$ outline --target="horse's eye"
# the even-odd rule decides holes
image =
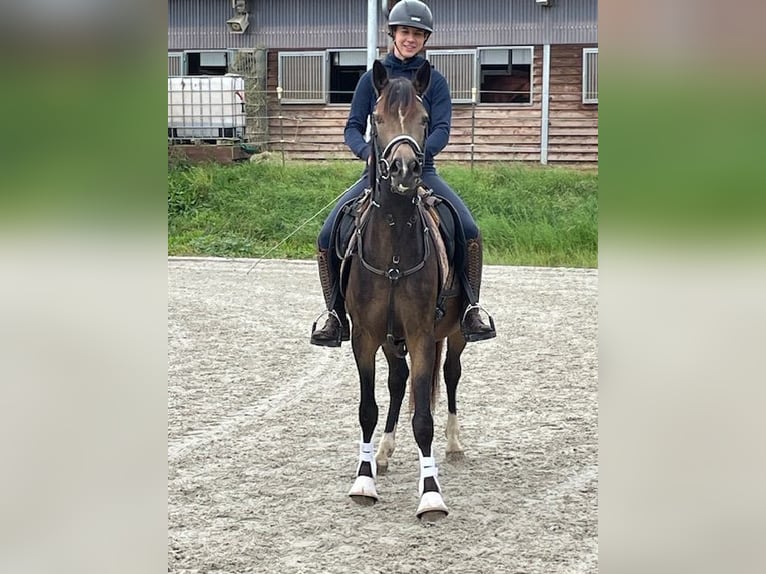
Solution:
[[[424,116],[421,121],[422,125],[427,125],[429,121],[429,117],[428,116]]]
[[[373,120],[377,123],[383,123],[383,122],[380,115],[377,113],[373,113]]]

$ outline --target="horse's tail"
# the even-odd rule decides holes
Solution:
[[[431,408],[433,409],[439,394],[439,385],[441,366],[444,344],[444,339],[441,339],[436,342],[432,376],[431,381],[430,397],[431,399]],[[414,398],[414,389],[413,385],[410,385],[409,402],[409,410],[411,413],[414,409],[415,396]]]

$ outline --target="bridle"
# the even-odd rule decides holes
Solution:
[[[372,151],[374,161],[371,165],[375,170],[374,176],[375,186],[375,191],[379,190],[381,182],[389,180],[390,176],[391,163],[389,160],[391,155],[399,146],[404,144],[409,145],[415,155],[419,168],[422,170],[424,162],[424,152],[420,143],[411,136],[404,134],[400,134],[391,139],[379,154],[378,152],[379,148],[377,124],[373,115],[370,119]],[[422,97],[416,96],[418,100],[422,103]],[[381,98],[379,97],[376,102],[376,106]]]

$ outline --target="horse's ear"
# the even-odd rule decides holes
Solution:
[[[430,62],[426,60],[417,70],[413,81],[413,85],[418,95],[422,96],[429,87],[431,76],[431,67]]]
[[[379,97],[384,88],[388,82],[388,73],[385,67],[379,60],[375,60],[373,64],[373,72],[372,76],[373,80],[373,85],[376,91],[376,93]]]

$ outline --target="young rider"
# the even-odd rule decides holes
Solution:
[[[422,177],[423,183],[437,196],[447,200],[458,212],[465,239],[464,271],[477,300],[479,296],[482,268],[482,242],[479,230],[470,212],[458,195],[450,188],[436,172],[433,159],[448,143],[451,125],[452,106],[448,83],[435,68],[432,72],[430,86],[423,96],[423,103],[429,115],[429,120]],[[360,195],[370,185],[366,172],[362,178],[349,188],[326,219],[317,241],[319,276],[329,315],[324,325],[312,333],[310,343],[322,346],[338,346],[340,340],[349,340],[349,327],[338,279],[339,265],[330,244],[333,224],[342,207]],[[388,18],[389,34],[393,40],[393,47],[382,62],[387,69],[390,77],[404,76],[412,79],[416,71],[425,61],[423,54],[425,44],[433,31],[433,16],[427,5],[418,0],[400,0],[391,10]],[[367,71],[360,79],[355,91],[345,129],[345,142],[355,155],[369,163],[371,146],[365,139],[368,118],[373,112],[377,97],[371,79],[371,71]],[[488,339],[496,336],[495,330],[481,319],[478,307],[469,310],[463,322],[463,331],[469,341]]]

